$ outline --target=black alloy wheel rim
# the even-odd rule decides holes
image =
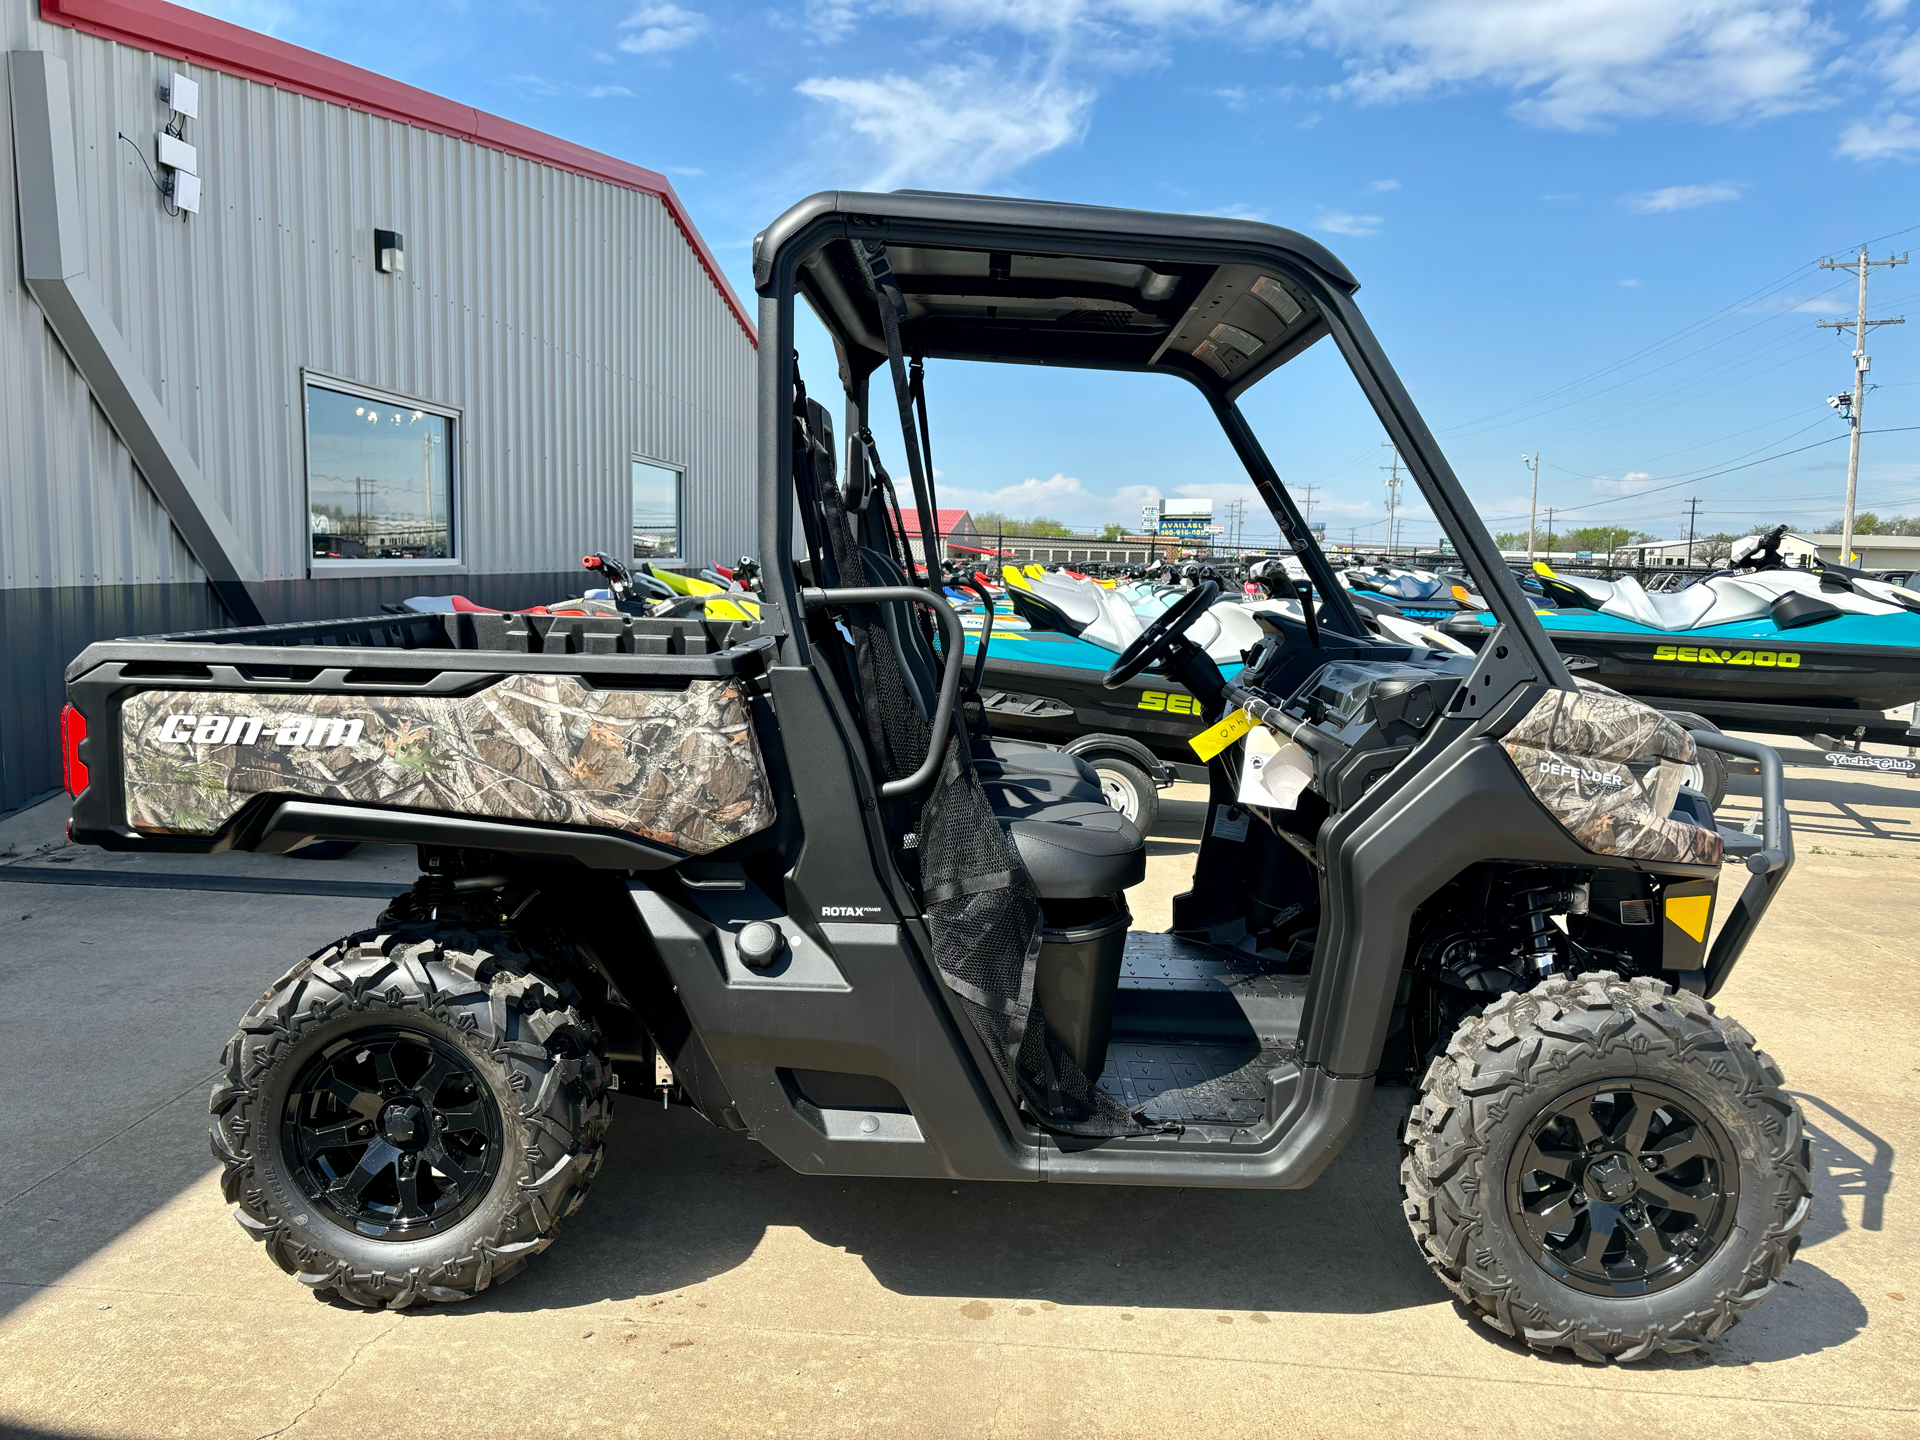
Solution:
[[[480,1071],[459,1047],[421,1032],[391,1027],[359,1031],[334,1042],[304,1066],[286,1100],[281,1131],[282,1152],[292,1177],[306,1198],[338,1224],[368,1238],[398,1242],[442,1232],[472,1212],[489,1192],[499,1170],[503,1141],[501,1113]]]
[[[1591,1295],[1644,1295],[1666,1290],[1696,1273],[1716,1253],[1732,1229],[1738,1196],[1739,1165],[1728,1137],[1701,1102],[1659,1082],[1622,1078],[1587,1084],[1550,1102],[1534,1117],[1510,1161],[1506,1192],[1510,1220],[1537,1265],[1568,1286]]]

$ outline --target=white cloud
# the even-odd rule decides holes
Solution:
[[[617,42],[617,49],[634,54],[656,54],[682,48],[693,43],[707,28],[707,19],[702,14],[684,9],[668,0],[661,3],[643,3],[618,28],[637,32],[623,37]]]
[[[704,176],[706,172],[701,167],[681,166],[662,166],[662,170],[668,174],[688,178],[698,178]]]
[[[1687,114],[1711,120],[1743,119],[1816,104],[1820,57],[1838,38],[1802,0],[1586,0],[1549,6],[1536,0],[1307,0],[1266,10],[1256,28],[1279,38],[1296,38],[1343,56],[1350,74],[1337,90],[1367,104],[1404,100],[1463,85],[1488,85],[1517,92],[1514,113],[1534,124],[1580,130],[1618,119]]]
[[[1813,12],[1812,0],[1519,0],[865,0],[865,9],[923,17],[954,31],[1002,30],[1072,46],[1079,55],[1103,64],[1153,62],[1173,40],[1195,36],[1253,47],[1277,42],[1318,48],[1341,59],[1349,74],[1332,92],[1365,103],[1397,102],[1467,85],[1512,91],[1515,113],[1533,124],[1579,130],[1622,119],[1675,115],[1735,121],[1824,103],[1819,89],[1825,54],[1841,37]],[[856,0],[819,0],[851,26]],[[1903,0],[1873,0],[1894,14]]]
[[[938,66],[919,78],[891,73],[872,78],[818,77],[802,81],[797,92],[835,108],[838,128],[858,138],[872,168],[863,186],[878,191],[906,184],[968,188],[986,187],[1036,158],[1081,139],[1095,98],[1093,90],[1061,81],[1051,68],[1037,75],[1002,75],[991,62],[977,59],[968,64]]]
[[[525,74],[508,77],[508,83],[526,94],[541,98],[551,98],[574,95],[589,99],[620,98],[633,98],[634,92],[624,86],[607,84],[585,86],[557,84],[539,75]]]
[[[1842,157],[1863,160],[1883,159],[1913,153],[1921,146],[1915,113],[1907,110],[1893,111],[1876,121],[1858,122],[1847,127],[1839,138],[1836,153]]]
[[[1597,492],[1612,495],[1632,495],[1641,493],[1656,483],[1656,478],[1647,472],[1629,471],[1618,477],[1600,476],[1593,477],[1593,483]]]
[[[1058,472],[1046,479],[1032,477],[994,490],[978,491],[949,485],[941,488],[940,499],[944,505],[964,507],[973,512],[991,511],[1014,518],[1029,519],[1042,515],[1075,526],[1093,526],[1115,521],[1137,526],[1142,506],[1162,499],[1159,488],[1143,485],[1122,486],[1110,495],[1091,491],[1081,479]]]
[[[1645,213],[1660,213],[1690,209],[1739,199],[1742,186],[1732,183],[1720,183],[1670,186],[1628,197],[1627,203],[1632,209]]]
[[[1197,213],[1219,217],[1260,222],[1267,219],[1265,211],[1239,203]]]
[[[1637,288],[1643,284],[1639,279],[1631,278],[1618,280],[1618,285],[1625,288]]]
[[[1377,233],[1383,218],[1373,215],[1355,214],[1338,211],[1328,211],[1323,213],[1315,224],[1317,229],[1346,236],[1369,236]]]
[[[1370,183],[1370,189],[1377,192],[1387,192],[1401,189],[1401,182],[1392,178],[1376,180]]]

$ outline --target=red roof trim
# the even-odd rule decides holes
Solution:
[[[660,198],[752,343],[758,346],[755,327],[669,181],[662,175],[358,67],[160,0],[39,0],[42,20],[278,88],[436,132]]]
[[[935,523],[942,538],[950,535],[970,515],[966,509],[943,509],[936,510]],[[903,510],[902,521],[907,534],[919,536],[920,519],[918,511]]]

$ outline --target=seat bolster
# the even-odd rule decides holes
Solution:
[[[1136,826],[1119,813],[1103,803],[1071,802],[1048,806],[1035,817],[1004,821],[1041,899],[1088,899],[1115,894],[1143,881],[1145,873],[1145,843]]]

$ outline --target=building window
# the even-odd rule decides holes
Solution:
[[[449,563],[458,560],[456,523],[456,413],[400,397],[309,380],[305,384],[309,523],[312,560],[316,563],[421,562]]]
[[[680,468],[652,460],[635,459],[632,463],[632,488],[631,509],[633,558],[643,560],[683,559],[683,472]]]

